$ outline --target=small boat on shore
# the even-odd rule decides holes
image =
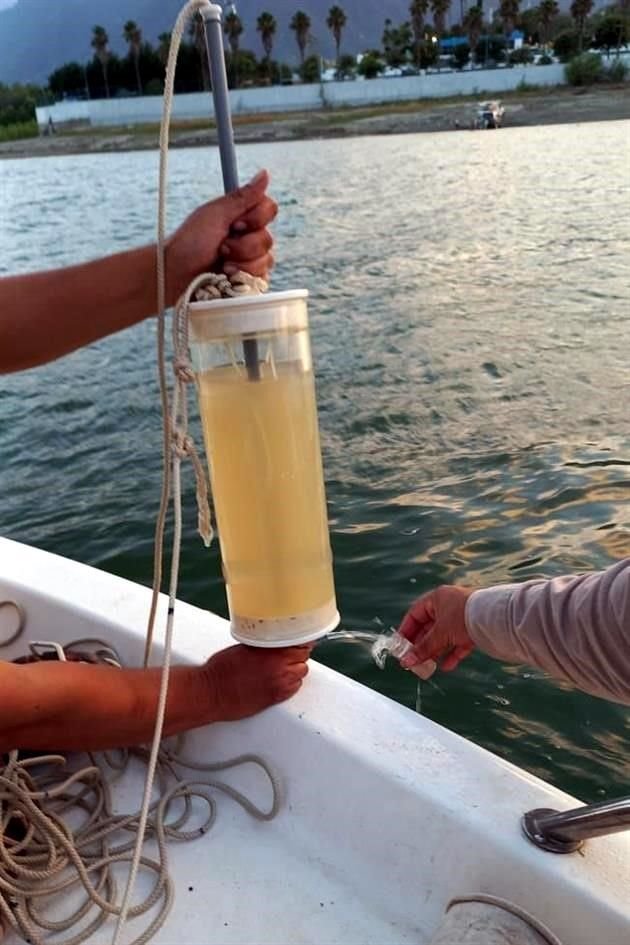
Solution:
[[[500,100],[488,100],[478,104],[473,122],[473,129],[497,129],[502,126],[505,110]]]

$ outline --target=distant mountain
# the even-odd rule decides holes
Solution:
[[[181,0],[65,0],[0,0],[0,82],[46,82],[49,73],[63,63],[72,60],[85,61],[91,57],[90,38],[94,24],[103,25],[109,34],[111,48],[119,54],[127,50],[121,36],[124,21],[134,19],[142,29],[144,38],[155,43],[159,33],[170,30],[182,4]],[[312,19],[313,51],[332,57],[334,49],[332,38],[326,26],[327,13],[334,0],[238,0],[237,8],[245,27],[240,46],[262,53],[260,38],[255,29],[256,18],[264,9],[272,12],[278,23],[273,56],[289,62],[297,62],[298,56],[294,35],[289,29],[290,18],[297,9],[304,9]],[[342,0],[340,4],[347,14],[348,22],[342,38],[342,50],[354,53],[380,43],[385,16],[398,23],[408,17],[409,0]]]

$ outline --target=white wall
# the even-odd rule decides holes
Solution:
[[[57,103],[53,106],[40,107],[36,108],[37,121],[40,129],[44,128],[48,123],[49,116],[52,116],[53,122],[58,123],[81,121],[90,121],[90,114],[89,107],[92,103],[85,101],[70,101]]]
[[[302,85],[234,90],[230,93],[233,114],[246,114],[317,109],[326,106],[343,106],[375,104],[490,92],[496,93],[516,89],[521,82],[544,86],[565,83],[564,66],[559,63],[546,66],[515,67],[510,69],[480,70],[395,78]],[[86,121],[96,126],[116,126],[159,122],[162,111],[161,96],[137,97],[68,102],[37,108],[37,122],[43,130],[51,117],[55,125],[70,121]],[[209,117],[213,114],[211,96],[206,93],[190,93],[174,96],[173,118],[181,120]]]
[[[329,83],[324,86],[326,105],[352,105],[402,101],[426,98],[437,98],[461,95],[476,95],[483,92],[498,92],[516,89],[521,82],[544,86],[561,84],[565,83],[564,66],[559,63],[546,66],[516,67],[509,69],[481,70],[454,72],[388,79],[382,78],[361,82]]]
[[[235,90],[230,90],[230,101],[233,114],[241,114],[298,110],[308,110],[321,108],[323,104],[321,89],[318,83],[309,85],[277,86],[262,88]]]

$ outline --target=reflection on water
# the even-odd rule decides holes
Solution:
[[[498,136],[463,133],[254,146],[240,150],[243,176],[264,164],[270,167],[279,199],[277,288],[308,286],[338,595],[345,628],[378,634],[397,624],[412,598],[440,583],[489,584],[601,567],[630,553],[630,421],[628,417],[630,324],[628,196],[618,185],[627,174],[630,123],[505,130]],[[1,520],[4,533],[149,584],[153,527],[159,492],[160,427],[154,365],[155,326],[147,323],[38,371],[0,380]],[[561,687],[528,667],[506,667],[474,653],[459,670],[423,685],[423,713],[587,799],[626,791],[629,711]],[[2,162],[3,225],[0,229],[0,272],[61,264],[154,238],[156,154],[139,153]],[[181,597],[225,612],[216,546],[208,555],[196,536],[192,486],[187,490]],[[417,678],[392,664],[379,673],[367,648],[323,642],[316,657],[414,708]],[[172,153],[171,221],[221,185],[216,159],[201,150]]]

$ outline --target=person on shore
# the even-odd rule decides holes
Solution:
[[[17,747],[26,750],[98,750],[147,743],[153,734],[160,681],[160,669],[121,669],[84,662],[39,661],[20,665],[0,661],[0,752],[5,753]],[[43,364],[156,314],[156,249],[151,245],[68,268],[0,278],[0,372],[16,371]],[[244,718],[291,697],[298,691],[308,670],[309,646],[262,651],[239,645],[220,651],[201,666],[172,667],[164,730],[165,737],[216,721],[229,721]],[[226,273],[240,269],[265,279],[273,265],[272,238],[267,227],[277,213],[277,206],[267,193],[269,178],[263,171],[247,185],[194,211],[168,240],[166,247],[166,302],[171,307],[196,274],[215,268],[221,257]]]
[[[401,659],[402,666],[426,679],[427,661],[441,661],[441,670],[451,671],[477,647],[491,657],[509,663],[528,664],[595,696],[630,705],[630,557],[600,572],[497,586],[479,590],[455,586],[442,586],[420,597],[411,607],[402,622],[399,632],[414,644],[414,649]]]

